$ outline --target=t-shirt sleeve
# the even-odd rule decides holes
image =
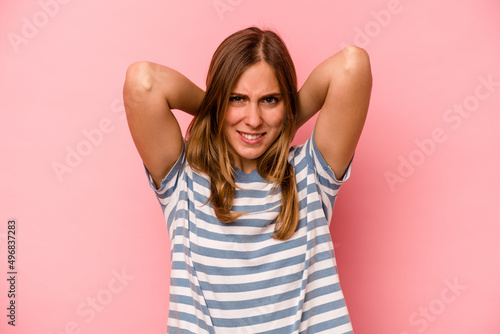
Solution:
[[[183,142],[182,150],[180,155],[174,165],[162,181],[159,188],[157,188],[154,182],[152,177],[147,169],[145,165],[144,166],[145,170],[150,186],[154,190],[163,210],[166,209],[165,208],[171,200],[177,189],[179,184],[179,180],[183,171],[186,162],[185,151],[185,143]]]
[[[335,176],[334,172],[324,159],[316,144],[314,137],[314,130],[312,135],[305,143],[303,148],[305,151],[305,157],[308,165],[309,173],[313,174],[323,210],[326,217],[329,223],[332,216],[334,204],[341,185],[349,179],[351,172],[352,158],[343,176],[339,181]]]
[[[339,186],[349,179],[351,171],[352,158],[343,176],[339,181],[335,176],[334,172],[324,159],[316,144],[316,142],[313,131],[312,135],[307,141],[305,145],[307,150],[306,152],[309,166],[315,169],[316,173],[321,177],[325,179],[325,185],[328,185],[328,183]]]

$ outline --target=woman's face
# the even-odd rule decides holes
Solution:
[[[232,90],[223,126],[223,131],[235,160],[236,167],[248,174],[257,167],[257,159],[262,156],[280,134],[283,128],[285,115],[283,100],[277,79],[272,68],[268,63],[262,61],[247,68],[241,75]]]

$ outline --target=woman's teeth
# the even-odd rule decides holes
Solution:
[[[253,135],[242,133],[240,132],[241,135],[245,138],[249,140],[253,140],[257,139],[263,135],[264,134],[259,134]]]

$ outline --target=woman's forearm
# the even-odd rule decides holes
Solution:
[[[320,110],[325,101],[332,77],[331,72],[333,72],[333,56],[327,59],[317,66],[311,73],[301,88],[298,93],[298,101],[297,128],[301,127],[304,124]]]
[[[363,67],[368,67],[369,73],[369,63],[359,61],[360,53],[365,53],[357,48],[351,46],[326,59],[313,70],[298,93],[299,98],[298,111],[297,128],[301,126],[305,123],[319,111],[329,99],[336,98],[339,93],[344,89],[345,85],[354,76],[358,76],[359,70],[364,71]],[[353,94],[351,91],[345,93]],[[367,76],[363,72],[362,75]]]
[[[143,89],[153,94],[161,96],[167,103],[170,109],[177,109],[188,113],[194,116],[197,112],[200,105],[203,99],[205,92],[186,77],[180,73],[173,69],[159,64],[143,61],[135,64],[131,67],[138,72],[135,76],[138,85],[142,86]]]

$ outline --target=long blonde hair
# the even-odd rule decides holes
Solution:
[[[209,198],[218,219],[224,223],[229,223],[239,218],[243,214],[231,212],[235,194],[234,161],[228,149],[228,143],[223,133],[224,118],[231,92],[241,74],[250,66],[264,60],[273,68],[279,84],[285,107],[285,117],[284,126],[281,134],[262,156],[258,158],[257,170],[263,178],[281,187],[281,207],[275,222],[275,239],[285,240],[291,237],[298,225],[299,208],[294,169],[287,159],[295,125],[297,97],[297,82],[295,69],[292,60],[284,43],[275,32],[251,27],[232,34],[223,41],[214,53],[207,75],[207,90],[199,110],[188,128],[188,136],[186,152],[188,162],[194,170],[205,173],[210,179],[211,194]]]

